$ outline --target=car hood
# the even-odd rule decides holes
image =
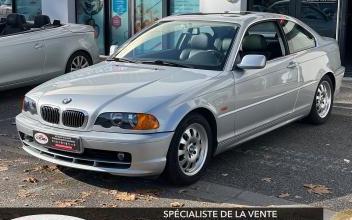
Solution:
[[[162,104],[185,93],[192,88],[202,87],[204,83],[217,75],[213,71],[199,70],[183,68],[134,64],[122,64],[114,62],[104,62],[97,65],[59,77],[41,85],[31,91],[28,96],[38,101],[39,106],[45,104],[57,106],[64,106],[64,108],[82,109],[88,111],[100,112],[104,109],[106,111],[139,112],[147,112],[157,105]],[[63,104],[63,99],[72,99],[72,103]]]

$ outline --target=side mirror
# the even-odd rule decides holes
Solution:
[[[109,54],[110,56],[117,52],[117,51],[119,47],[118,45],[112,45],[110,48]]]
[[[247,55],[243,57],[241,63],[237,64],[237,67],[241,69],[263,69],[266,65],[267,60],[265,56],[263,55]]]

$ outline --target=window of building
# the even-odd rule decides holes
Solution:
[[[160,20],[163,16],[163,5],[164,1],[162,0],[135,0],[135,16],[134,29],[135,33],[139,32],[143,29],[153,24],[158,20]]]
[[[12,5],[12,0],[0,0],[0,19],[2,18],[6,18],[8,14],[12,13],[13,10]]]
[[[200,0],[76,0],[76,23],[91,25],[96,29],[96,39],[102,54],[106,54],[107,51],[110,45],[118,45],[120,46],[133,35],[150,26],[163,17],[173,14],[190,13],[199,11],[199,4]]]
[[[301,12],[297,16],[298,18],[314,29],[320,34],[324,36],[335,38],[336,37],[337,17],[337,12],[338,4],[337,0],[323,1],[312,1],[302,0],[298,10],[297,11]]]
[[[199,12],[199,0],[171,0],[170,3],[170,13],[171,15],[176,14],[188,13]]]
[[[336,32],[338,12],[338,0],[322,0],[320,1],[310,0],[248,0],[248,10],[252,11],[269,12],[283,14],[288,15],[299,18],[301,20],[311,27],[320,34],[324,36],[335,38],[336,36]]]
[[[315,47],[316,45],[315,37],[302,27],[294,23],[294,22],[287,21],[282,23],[282,27],[286,36],[287,41],[288,43],[289,49],[291,53],[295,53],[304,50]]]
[[[128,0],[112,0],[111,3],[111,35],[111,42],[109,42],[113,45],[117,45],[121,46],[125,41],[129,39],[130,35],[130,27],[129,29],[130,22],[129,9],[130,5]]]
[[[41,3],[42,5],[42,0],[30,0],[32,1],[24,0],[16,0],[15,9],[16,13],[22,14],[25,15],[26,19],[30,21],[33,21],[35,16],[42,14],[42,8]]]
[[[99,47],[100,51],[101,54],[105,54],[106,50],[105,45],[105,25],[104,27],[105,21],[104,0],[76,0],[76,3],[77,23],[83,24],[90,25],[95,28],[95,37]]]
[[[291,4],[290,0],[285,1],[279,0],[249,0],[248,3],[248,9],[251,11],[253,11],[267,12],[283,14],[289,15],[290,13],[290,4]]]

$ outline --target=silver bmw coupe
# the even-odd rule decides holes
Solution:
[[[99,53],[94,34],[94,29],[90,26],[74,24],[63,24],[58,20],[51,21],[49,17],[45,15],[39,15],[35,17],[34,22],[27,22],[24,15],[18,14],[11,14],[5,19],[0,22],[0,90],[3,90],[28,85],[39,84],[63,74],[87,67],[99,61]]]
[[[206,14],[190,14],[164,18],[123,45],[107,60],[94,66],[65,75],[42,84],[28,93],[23,104],[23,112],[16,117],[18,131],[25,151],[38,158],[60,165],[79,169],[104,172],[126,176],[156,176],[162,174],[173,184],[191,184],[200,178],[212,157],[237,145],[299,119],[304,118],[313,124],[321,124],[327,121],[331,113],[334,97],[339,91],[345,69],[341,65],[339,48],[335,40],[322,37],[306,25],[291,17],[276,14],[244,12],[240,13]]]

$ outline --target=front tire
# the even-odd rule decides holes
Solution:
[[[318,125],[325,123],[328,120],[331,115],[332,107],[333,107],[334,95],[333,84],[329,76],[324,76],[320,82],[318,86],[317,90],[315,94],[314,100],[311,111],[308,117],[307,118],[310,123]]]
[[[202,116],[198,114],[193,114],[186,117],[180,124],[176,130],[167,155],[167,162],[164,174],[169,182],[175,185],[189,185],[199,180],[204,172],[211,158],[212,152],[213,137],[210,126],[206,119]]]
[[[94,63],[93,62],[90,56],[86,53],[82,51],[78,51],[72,55],[71,56],[68,61],[66,66],[65,73],[68,73],[76,71],[90,66]]]

